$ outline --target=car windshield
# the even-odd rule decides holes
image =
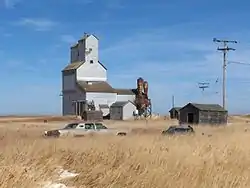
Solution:
[[[96,129],[106,129],[108,128],[101,123],[95,123],[96,127]]]
[[[176,128],[176,130],[174,131],[179,132],[186,132],[190,129],[184,128]]]
[[[169,132],[174,131],[176,128],[177,127],[171,126],[166,130]]]
[[[77,127],[78,123],[69,123],[71,124],[67,124],[64,128],[65,129],[73,129]]]

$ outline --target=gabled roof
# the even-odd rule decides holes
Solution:
[[[98,62],[106,71],[107,69],[99,60]]]
[[[113,90],[112,86],[107,83],[108,82],[102,81],[95,81],[87,83],[88,82],[82,81],[78,81],[77,83],[80,89],[81,89],[87,92],[109,93],[116,93],[114,89]]]
[[[72,70],[76,70],[78,68],[83,64],[85,63],[82,61],[76,61],[78,62],[74,62],[67,65],[63,70],[64,71]]]
[[[76,70],[77,69],[86,62],[81,61],[77,61],[72,63],[71,63],[66,66],[62,71]],[[107,69],[99,60],[98,62],[106,71]]]
[[[99,104],[99,107],[102,108],[108,108],[110,107],[106,104]]]
[[[129,103],[131,101],[118,101],[114,103],[110,106],[113,107],[122,107]]]
[[[98,41],[99,39],[96,35],[92,34],[89,34],[85,33],[87,34],[83,35],[84,36],[80,38],[79,41],[84,40],[91,36],[94,36]]]
[[[119,95],[135,95],[134,89],[115,89],[116,93]]]
[[[71,49],[76,47],[80,44],[76,43],[70,47]]]
[[[98,41],[99,39],[96,35],[92,34],[84,34],[86,35],[82,35],[84,36],[80,38],[77,43],[76,43],[69,48],[74,48],[78,46],[80,44],[78,42],[86,39],[90,36],[94,36]]]
[[[174,110],[178,111],[183,107],[174,107],[170,109],[169,112],[173,111]]]
[[[182,109],[188,105],[191,105],[198,109],[202,111],[210,111],[223,112],[227,112],[227,110],[226,110],[221,106],[218,104],[203,104],[193,103],[189,103],[183,107],[182,108]]]

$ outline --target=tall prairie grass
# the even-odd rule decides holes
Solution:
[[[0,133],[0,187],[3,188],[30,188],[43,187],[39,184],[46,181],[56,181],[58,175],[55,172],[58,167],[62,167],[70,171],[79,173],[79,175],[73,178],[60,181],[69,186],[88,188],[104,188],[102,187],[119,188],[127,187],[136,188],[140,187],[151,188],[214,188],[221,187],[230,188],[235,187],[250,188],[250,133],[247,129],[247,125],[233,125],[228,127],[212,128],[211,127],[195,128],[197,134],[193,136],[164,137],[154,131],[152,134],[138,134],[125,137],[105,136],[97,136],[81,138],[45,139],[41,136],[41,130],[31,129],[23,129],[19,131],[1,128]]]

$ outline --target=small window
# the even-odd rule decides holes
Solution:
[[[85,125],[85,129],[95,129],[94,124],[92,123],[86,123]]]
[[[93,60],[90,60],[90,63],[93,64],[94,63]]]
[[[69,123],[71,124],[67,124],[64,128],[65,129],[75,129],[77,127],[78,123]]]
[[[101,123],[95,123],[96,127],[96,129],[106,129],[108,128]]]

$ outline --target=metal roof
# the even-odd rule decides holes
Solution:
[[[183,107],[174,107],[170,109],[169,112],[173,111],[174,110],[178,111]]]
[[[220,112],[224,112],[228,111],[226,110],[221,106],[218,104],[204,104],[192,103],[188,103],[187,105],[183,107],[183,108],[190,104],[191,105],[198,109],[202,111],[214,111]]]
[[[92,34],[89,34],[85,33],[78,41],[81,41],[86,39],[91,36],[94,36],[98,41],[99,39],[96,35]]]
[[[81,61],[77,61],[72,63],[71,63],[66,66],[63,70],[64,71],[75,70],[79,68],[79,67],[85,63],[86,62]],[[99,60],[98,62],[106,71],[107,69]]]
[[[85,33],[78,41],[78,42],[86,39],[91,36],[94,36],[98,41],[99,39],[96,35],[92,34],[89,34]],[[78,46],[79,44],[80,43],[75,43],[75,44],[70,47],[73,48],[74,48]]]
[[[122,107],[129,103],[131,101],[118,101],[114,103],[110,106],[113,107]]]
[[[112,86],[107,83],[108,82],[102,81],[95,81],[87,83],[88,82],[82,81],[78,81],[77,83],[80,89],[81,89],[87,92],[92,92],[109,93],[116,93],[112,87]]]
[[[110,107],[106,104],[100,104],[99,107],[102,108],[108,108]]]
[[[135,95],[134,91],[133,90],[135,89],[115,89],[116,93],[119,95]]]
[[[82,61],[76,61],[78,62],[74,62],[67,65],[63,70],[64,71],[72,70],[76,70],[78,68],[83,64],[85,63]]]

